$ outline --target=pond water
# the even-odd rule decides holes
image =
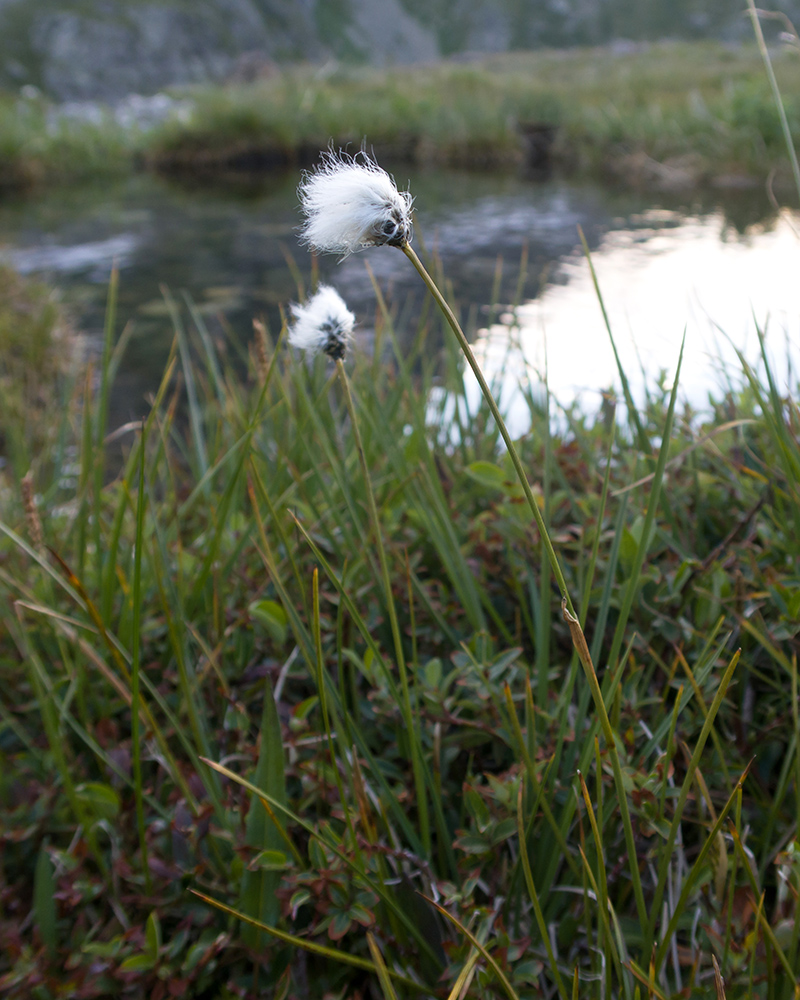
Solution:
[[[544,369],[545,345],[549,386],[562,403],[577,397],[594,408],[602,390],[618,382],[613,356],[578,235],[579,225],[586,235],[622,360],[637,393],[662,370],[673,373],[684,328],[688,338],[681,380],[682,392],[697,406],[721,384],[723,363],[736,357],[731,342],[755,359],[755,322],[769,327],[769,342],[782,372],[800,351],[800,217],[776,213],[761,190],[652,195],[563,180],[538,181],[514,176],[416,170],[410,180],[416,211],[415,245],[437,253],[488,369],[504,368],[507,406],[522,419],[512,391],[521,372],[537,380]],[[246,342],[254,316],[263,316],[276,333],[280,307],[298,298],[297,279],[308,284],[312,257],[298,242],[297,174],[272,175],[245,189],[190,188],[144,174],[117,184],[38,194],[35,198],[0,201],[0,258],[26,273],[40,275],[60,288],[91,348],[100,344],[108,277],[115,260],[120,270],[119,325],[133,323],[133,336],[117,383],[112,420],[126,421],[144,412],[144,396],[158,384],[172,335],[162,288],[180,300],[184,292],[196,302],[217,342],[226,344],[232,331]],[[377,310],[367,263],[397,312],[399,332],[412,331],[424,295],[418,278],[402,253],[381,247],[340,262],[331,256],[319,260],[321,278],[335,284],[357,316],[363,345],[368,349]],[[405,167],[394,172],[402,188],[410,173]],[[522,255],[528,256],[523,282],[519,281]]]

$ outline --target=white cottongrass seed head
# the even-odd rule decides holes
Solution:
[[[306,217],[301,234],[301,240],[317,251],[339,253],[345,257],[363,248],[384,245],[401,247],[412,239],[411,211],[413,199],[409,192],[400,192],[391,176],[376,163],[364,149],[352,157],[346,153],[330,150],[322,153],[322,163],[312,171],[305,172],[298,189],[302,210]]]
[[[304,305],[292,304],[291,308],[293,323],[288,332],[289,343],[293,346],[314,353],[323,352],[334,360],[343,359],[351,339],[355,321],[355,317],[336,290],[329,285],[319,285],[317,291]]]

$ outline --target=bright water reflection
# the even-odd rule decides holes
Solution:
[[[785,213],[769,227],[755,225],[742,235],[732,231],[719,211],[705,216],[685,216],[654,209],[630,221],[637,227],[609,231],[591,256],[619,356],[637,402],[643,401],[645,386],[653,388],[662,373],[668,387],[674,378],[683,332],[686,337],[680,380],[680,397],[700,409],[708,402],[709,392],[719,396],[744,381],[737,348],[754,367],[759,367],[758,328],[766,332],[767,346],[782,388],[797,389],[788,382],[800,367],[800,214]],[[587,260],[576,251],[562,260],[554,280],[535,298],[480,333],[476,346],[485,368],[495,376],[504,369],[504,396],[511,424],[521,429],[528,409],[515,390],[521,368],[537,383],[545,369],[552,393],[562,405],[578,398],[585,407],[597,408],[600,389],[620,386],[617,365]]]
[[[613,358],[579,244],[578,225],[587,235],[626,370],[634,381],[639,368],[634,343],[651,378],[662,368],[673,371],[684,324],[689,332],[682,384],[691,398],[700,400],[719,381],[719,366],[708,358],[733,356],[714,323],[752,355],[753,311],[762,324],[770,316],[771,342],[779,352],[783,329],[796,352],[800,309],[800,246],[786,221],[777,221],[762,191],[657,196],[559,180],[535,182],[516,176],[397,170],[397,181],[416,196],[415,246],[436,251],[473,335],[488,323],[495,294],[502,314],[517,299],[516,327],[500,323],[479,335],[479,348],[494,371],[506,355],[510,336],[521,343],[524,360],[541,369],[543,334],[547,335],[549,381],[564,402],[579,394],[592,407],[592,394],[617,382]],[[145,175],[115,185],[39,193],[34,198],[0,201],[0,257],[27,273],[40,274],[60,288],[92,345],[100,342],[108,280],[113,260],[121,270],[118,328],[131,322],[134,332],[117,380],[112,423],[122,423],[143,413],[145,395],[157,386],[173,334],[161,287],[166,286],[179,301],[184,290],[196,304],[221,347],[250,339],[252,316],[263,315],[277,331],[280,308],[298,296],[296,275],[307,285],[313,264],[306,249],[298,245],[297,174],[270,175],[248,190],[185,189]],[[369,350],[376,314],[376,302],[367,263],[396,312],[400,341],[413,335],[425,292],[402,252],[381,248],[338,262],[333,256],[319,259],[320,278],[336,285],[358,317],[362,349]],[[520,260],[525,253],[528,267],[520,282]]]

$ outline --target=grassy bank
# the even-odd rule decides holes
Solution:
[[[365,138],[383,159],[487,168],[520,168],[527,164],[613,175],[644,184],[679,186],[701,182],[734,183],[762,177],[785,162],[778,119],[755,45],[732,48],[710,43],[653,44],[627,52],[605,49],[533,52],[385,71],[340,66],[291,68],[255,84],[192,91],[196,111],[188,121],[171,123],[144,134],[126,134],[112,124],[44,127],[46,115],[34,109],[4,132],[4,147],[0,155],[0,183],[77,178],[99,171],[132,169],[142,162],[152,169],[206,174],[308,163],[330,142],[358,148]],[[775,55],[775,65],[795,139],[800,135],[800,53],[790,47]],[[18,114],[9,105],[3,114]]]
[[[137,168],[141,156],[142,136],[125,131],[114,122],[111,114],[101,108],[98,122],[55,118],[50,104],[40,97],[18,98],[0,92],[0,195],[37,186],[86,182],[100,177],[122,175]]]
[[[446,996],[464,986],[481,998],[714,996],[713,955],[733,996],[789,998],[800,963],[798,623],[800,614],[800,416],[782,372],[731,372],[735,389],[700,420],[656,385],[635,418],[567,411],[555,436],[541,401],[530,396],[531,428],[518,444],[590,641],[612,729],[602,733],[530,519],[486,408],[467,411],[460,365],[449,348],[436,360],[428,347],[437,318],[424,318],[411,351],[395,354],[388,312],[377,310],[378,334],[388,356],[348,360],[358,422],[391,574],[391,591],[384,591],[352,420],[325,358],[309,362],[261,338],[240,348],[250,377],[230,371],[192,309],[169,301],[177,324],[174,352],[146,420],[105,440],[105,407],[115,368],[113,290],[104,363],[79,391],[63,385],[63,422],[51,443],[32,455],[32,488],[22,488],[23,460],[2,469],[0,685],[0,992],[9,997],[144,995],[154,997]],[[110,449],[122,442],[124,471],[109,476]],[[415,753],[422,764],[422,799],[411,773]],[[400,621],[400,645],[391,636],[391,605]],[[413,717],[404,716],[403,665]]]

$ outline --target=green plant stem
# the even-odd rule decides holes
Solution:
[[[405,659],[392,591],[388,562],[382,539],[381,527],[356,413],[348,378],[342,360],[338,359],[336,363],[337,372],[343,391],[365,485],[365,490],[378,556],[400,679],[403,702],[402,708],[410,746],[418,810],[421,840],[428,857],[431,856],[430,826],[424,774],[420,757],[420,751],[411,703]]]
[[[757,43],[766,71],[772,92],[774,102],[780,118],[782,131],[788,152],[798,196],[800,199],[800,168],[783,102],[768,50],[761,28],[757,9],[753,0],[748,0],[748,9]]]
[[[573,644],[582,663],[606,742],[612,767],[622,821],[634,893],[638,915],[642,927],[647,927],[648,915],[643,893],[633,830],[619,754],[613,731],[589,649],[577,618],[566,606],[566,600],[562,598],[562,614],[570,629]]]
[[[331,727],[325,686],[326,682],[322,644],[320,617],[319,582],[319,570],[315,567],[313,571],[312,582],[313,633],[315,646],[318,695],[328,747],[331,767],[351,844],[362,868],[364,864],[351,816],[339,768],[336,759],[333,735]]]
[[[144,515],[146,504],[145,486],[146,430],[143,421],[141,434],[139,479],[137,500],[132,603],[132,633],[130,677],[131,685],[131,725],[132,759],[137,827],[139,837],[145,886],[148,896],[152,891],[152,886],[149,867],[143,801],[140,736],[140,644],[142,595],[141,590],[141,573],[144,526]]]
[[[672,858],[673,850],[684,808],[688,799],[701,755],[717,713],[723,700],[742,651],[737,649],[723,675],[695,747],[674,811],[673,817],[665,847],[662,852],[657,881],[651,908],[649,921],[643,924],[645,932],[643,955],[649,956],[652,943],[655,937],[656,926],[666,885],[668,867]]]
[[[527,841],[523,818],[523,785],[520,781],[517,793],[517,809],[516,814],[519,849],[526,883],[533,907],[536,920],[554,978],[559,996],[566,999],[567,994],[552,947],[550,937],[534,881],[527,848]]]
[[[101,543],[101,503],[103,483],[105,471],[105,445],[104,440],[107,427],[110,391],[110,368],[119,284],[119,272],[115,262],[110,276],[105,317],[99,403],[95,413],[96,419],[94,451],[92,456],[94,477],[93,488],[93,539],[95,550],[95,571],[98,584],[102,577],[102,567],[105,548]]]
[[[509,453],[527,501],[536,522],[551,567],[555,575],[560,592],[571,614],[576,616],[559,560],[551,541],[543,515],[534,497],[524,468],[493,395],[463,331],[447,301],[411,246],[407,242],[401,248],[420,275],[439,306],[457,339],[461,349],[476,378]]]
[[[680,895],[652,962],[656,974],[663,963],[679,923],[686,911],[688,898],[701,871],[705,860],[716,841],[724,821],[735,802],[737,795],[743,784],[752,764],[751,760],[738,780],[719,816],[712,827],[689,873],[683,880]]]

